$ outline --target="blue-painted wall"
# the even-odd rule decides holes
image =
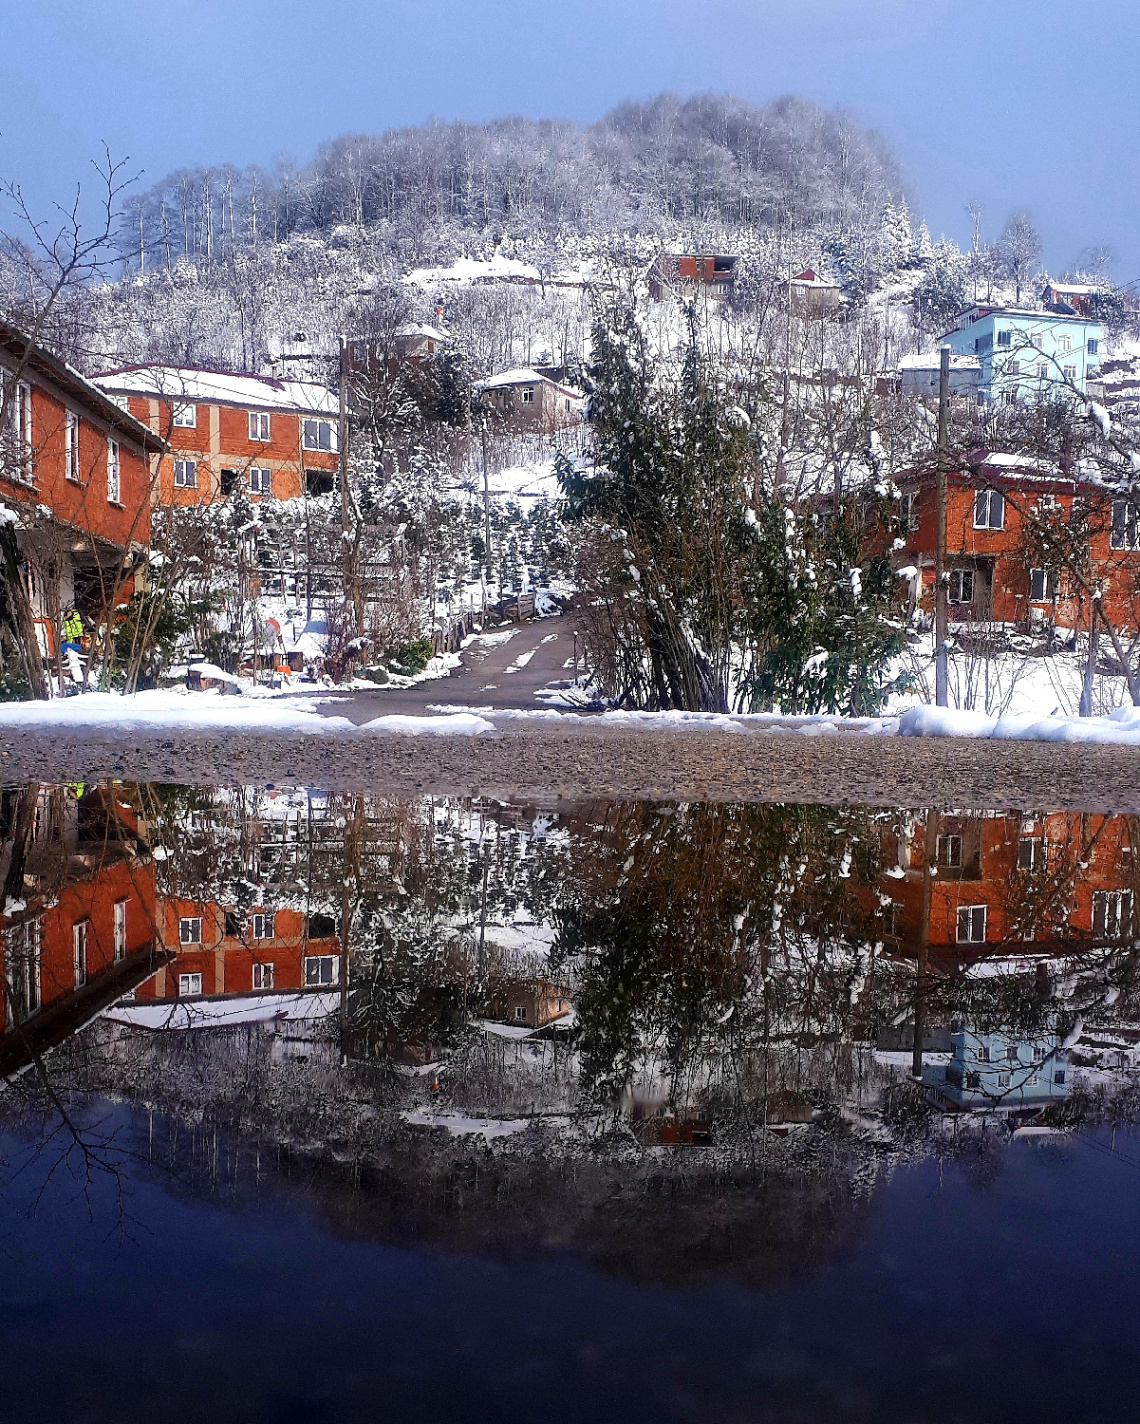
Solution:
[[[1101,330],[1097,321],[1073,316],[979,306],[970,309],[961,315],[956,328],[942,338],[955,354],[976,355],[982,364],[979,392],[984,398],[1002,403],[1012,400],[1031,402],[1040,395],[1085,395],[1088,376],[1099,367]]]

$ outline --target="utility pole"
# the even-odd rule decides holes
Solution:
[[[490,581],[492,564],[491,553],[491,528],[489,494],[489,481],[487,435],[487,423],[485,415],[481,422],[481,440],[483,475],[484,491],[484,511],[485,555],[486,579]]]
[[[340,368],[338,436],[339,471],[342,535],[342,556],[344,575],[344,596],[346,607],[353,607],[356,615],[356,634],[362,634],[362,610],[356,597],[353,544],[354,539],[350,509],[348,460],[349,456],[348,419],[348,348],[344,336],[339,339]]]
[[[937,529],[935,615],[936,669],[936,704],[941,707],[948,707],[948,594],[946,564],[948,480],[948,427],[950,396],[950,348],[947,343],[940,348],[940,364],[937,466]]]

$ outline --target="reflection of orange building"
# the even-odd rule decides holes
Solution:
[[[177,957],[138,992],[138,998],[170,999],[258,993],[303,989],[330,990],[340,985],[340,947],[327,917],[307,917],[297,909],[255,910],[242,919],[214,901],[162,900],[159,906],[159,931],[163,945]]]
[[[1036,953],[1068,953],[1091,944],[1112,944],[1131,934],[1135,890],[1130,818],[1056,812],[1042,815],[966,813],[939,814],[936,827],[919,821],[911,834],[888,848],[898,863],[881,878],[880,889],[891,898],[895,933],[904,952],[920,942],[927,894],[929,898],[929,944],[932,951],[958,959],[981,959],[1003,948]],[[931,875],[927,877],[929,847]]]
[[[39,793],[33,814],[21,816],[20,799],[34,794],[31,790],[4,793],[5,832],[13,838],[25,826],[23,900],[9,895],[10,913],[0,916],[0,943],[8,992],[3,1034],[0,1038],[0,1074],[15,1072],[151,975],[163,957],[155,935],[155,875],[148,848],[139,836],[133,812],[116,800],[112,789],[99,789],[77,797],[69,788]]]

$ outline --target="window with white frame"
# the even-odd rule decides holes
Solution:
[[[107,447],[107,501],[116,504],[120,503],[121,486],[120,475],[120,447],[118,442],[108,438]]]
[[[339,957],[334,955],[305,957],[305,986],[317,988],[335,986],[339,981]]]
[[[959,907],[957,913],[957,931],[956,938],[958,943],[984,943],[986,939],[987,917],[987,905]]]
[[[1114,500],[1112,508],[1112,524],[1110,534],[1110,548],[1121,550],[1133,550],[1140,547],[1140,515],[1137,505],[1131,500]]]
[[[1046,603],[1055,601],[1059,594],[1059,573],[1057,569],[1035,568],[1030,570],[1030,600],[1035,603]]]
[[[1004,527],[1004,511],[1005,503],[1003,494],[999,490],[979,489],[975,495],[974,527],[1001,531]]]
[[[1021,372],[1021,362],[1016,359],[1011,359],[1007,364],[1008,374],[1014,377],[1020,376]]]
[[[123,960],[126,954],[127,934],[127,900],[118,900],[113,907],[113,951],[115,963]]]
[[[1038,332],[1031,335],[1031,343],[1034,348],[1039,351],[1044,352],[1046,337],[1044,332]]]
[[[187,428],[196,428],[197,422],[197,406],[192,403],[182,403],[176,402],[173,407],[172,422],[174,427]]]
[[[1011,345],[1011,331],[1007,329],[997,332],[997,345],[1007,347]]]
[[[306,450],[333,452],[336,448],[336,442],[334,432],[334,426],[331,421],[312,418],[308,418],[303,421],[303,445]]]
[[[252,989],[257,990],[270,990],[274,988],[274,965],[270,963],[254,963],[252,971]]]
[[[514,1015],[516,1020],[525,1021],[528,1016],[528,1009],[524,1006],[520,1005],[515,1007]]]
[[[1018,850],[1018,869],[1027,871],[1031,870],[1043,861],[1043,844],[1041,838],[1032,836],[1024,836],[1019,839]]]
[[[36,1012],[42,1005],[42,973],[40,921],[32,918],[4,931],[5,970],[8,983],[6,1019],[9,1024],[25,1019]]]
[[[900,498],[900,513],[906,528],[910,532],[914,532],[919,528],[920,518],[920,493],[915,491],[902,494]]]
[[[1133,893],[1124,889],[1094,892],[1092,906],[1092,935],[1099,938],[1111,938],[1131,933]]]
[[[521,401],[525,404],[533,404],[535,397],[535,391],[534,387],[524,387],[521,391]]]
[[[198,469],[196,460],[174,460],[174,487],[179,488],[197,488],[198,478]]]
[[[34,473],[32,419],[32,388],[27,382],[19,382],[16,387],[11,416],[11,431],[13,451],[16,467],[13,473],[15,478],[27,483],[34,482]]]
[[[1011,387],[1004,390],[1001,394],[1002,403],[1009,406],[1018,404],[1018,393],[1016,388]]]
[[[938,866],[945,868],[960,868],[962,863],[962,844],[961,835],[954,833],[938,834],[936,846],[936,857]]]
[[[271,418],[269,412],[258,412],[250,411],[249,416],[249,438],[253,441],[268,442],[271,437]]]
[[[1068,354],[1072,349],[1072,336],[1065,334],[1056,337],[1055,350],[1058,354]]]
[[[1067,363],[1063,367],[1063,374],[1066,380],[1075,381],[1077,378],[1077,367],[1075,364]]]
[[[949,575],[948,597],[951,604],[971,604],[974,598],[975,576],[973,570],[965,569],[953,569]]]
[[[88,943],[89,921],[84,920],[75,923],[73,927],[73,952],[74,984],[77,989],[86,986],[88,975]]]
[[[67,410],[65,420],[65,475],[68,480],[76,483],[80,483],[79,442],[80,423],[78,415],[74,411]]]
[[[198,945],[202,943],[202,919],[200,915],[191,917],[181,917],[179,921],[179,945]]]
[[[202,995],[202,973],[179,973],[179,986],[178,991],[180,996]]]
[[[253,938],[259,940],[274,938],[275,930],[275,915],[271,913],[258,913],[253,916]]]
[[[1048,377],[1048,365],[1044,362],[1037,363],[1036,371],[1037,377],[1043,380]]]
[[[272,472],[270,468],[262,467],[249,467],[249,486],[251,493],[272,494]]]

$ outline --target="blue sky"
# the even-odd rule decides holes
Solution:
[[[1086,244],[1109,244],[1119,255],[1114,274],[1123,282],[1139,277],[1140,88],[1134,77],[1140,19],[1136,0],[1102,0],[1093,11],[1067,0],[688,0],[324,0],[40,0],[18,7],[12,2],[3,18],[0,58],[0,175],[19,181],[39,210],[71,193],[104,140],[154,181],[171,168],[202,162],[268,163],[280,153],[306,160],[321,141],[346,131],[373,132],[435,116],[479,121],[511,112],[589,122],[626,97],[717,90],[760,103],[787,91],[850,108],[893,142],[930,230],[966,240],[970,226],[962,206],[973,197],[984,202],[986,235],[995,236],[1012,208],[1029,207],[1044,237],[1046,262],[1058,271]]]

